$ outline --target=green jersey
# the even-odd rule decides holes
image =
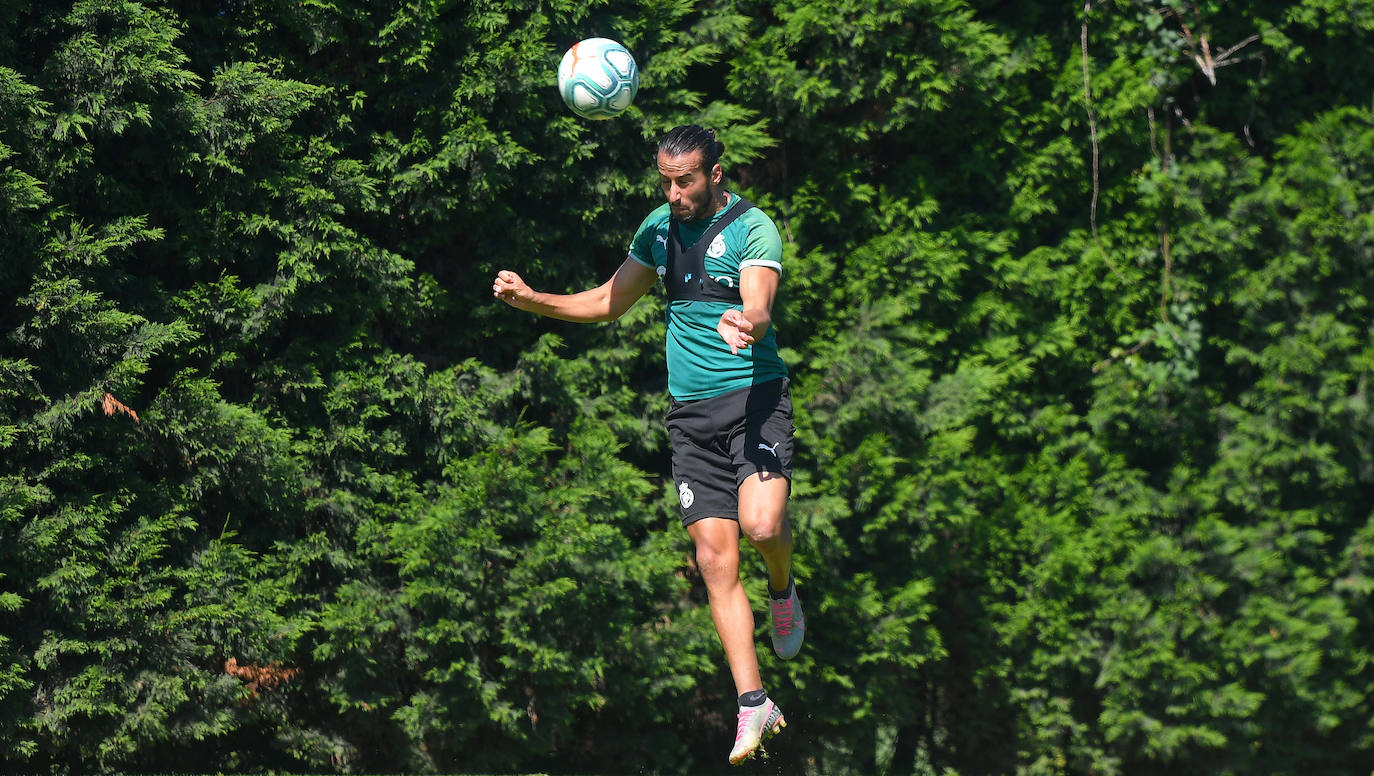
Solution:
[[[725,310],[742,307],[724,302],[676,300],[668,303],[666,353],[670,395],[681,402],[702,399],[787,376],[786,368],[778,354],[773,325],[757,342],[734,355],[715,328]],[[710,281],[738,289],[741,269],[751,266],[766,266],[781,273],[781,238],[772,220],[756,207],[735,218],[712,242],[705,252],[705,269]],[[630,258],[663,274],[666,270],[671,210],[666,202],[644,218],[629,247]],[[729,193],[727,207],[701,222],[676,224],[683,245],[690,248],[713,224],[743,200]]]

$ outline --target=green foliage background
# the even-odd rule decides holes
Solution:
[[[597,284],[620,263],[631,232],[658,197],[649,162],[658,135],[687,121],[720,128],[731,185],[771,212],[784,235],[786,273],[778,313],[798,406],[797,563],[812,632],[800,658],[763,668],[792,725],[748,772],[828,774],[1351,774],[1374,770],[1374,408],[1374,57],[1374,5],[1366,0],[1104,0],[1083,5],[973,0],[636,0],[29,2],[0,0],[0,755],[5,772],[217,771],[699,773],[724,771],[733,695],[667,483],[661,291],[614,324],[578,327],[525,316],[489,300],[490,276],[503,266],[552,291]],[[643,69],[638,104],[613,122],[581,122],[561,106],[551,82],[563,49],[594,34],[625,41]]]

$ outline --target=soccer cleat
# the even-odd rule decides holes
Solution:
[[[799,651],[804,640],[805,626],[804,617],[794,583],[788,583],[791,591],[787,599],[779,600],[768,597],[771,614],[771,637],[774,650],[781,659],[793,658]]]
[[[763,741],[775,735],[787,726],[781,711],[771,699],[765,699],[762,705],[751,707],[739,706],[736,737],[729,759],[731,765],[737,765],[750,758],[757,752],[763,749]]]

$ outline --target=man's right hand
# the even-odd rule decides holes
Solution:
[[[497,298],[518,309],[522,307],[521,303],[530,301],[534,293],[516,272],[506,270],[502,270],[497,273],[493,286],[493,295]]]

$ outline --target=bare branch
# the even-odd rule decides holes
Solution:
[[[1124,282],[1125,278],[1109,258],[1100,240],[1097,223],[1097,208],[1100,195],[1099,171],[1100,165],[1100,153],[1095,115],[1092,100],[1087,42],[1088,38],[1087,16],[1091,8],[1091,2],[1086,2],[1083,11],[1084,17],[1081,29],[1081,46],[1085,107],[1089,124],[1092,152],[1092,196],[1090,208],[1090,227],[1094,242],[1103,260],[1114,274]]]
[[[1215,65],[1218,67],[1233,63],[1227,61],[1233,53],[1261,39],[1263,33],[1255,33],[1243,40],[1239,43],[1225,50],[1216,58]]]

